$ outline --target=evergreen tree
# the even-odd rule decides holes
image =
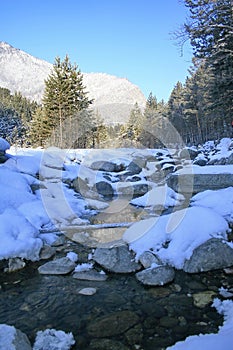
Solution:
[[[213,78],[209,87],[211,105],[209,107],[218,114],[219,118],[224,119],[223,124],[230,124],[233,112],[233,25],[233,4],[232,0],[185,0],[186,5],[190,11],[190,21],[184,25],[184,32],[188,35],[194,50],[194,56],[205,60],[206,68],[211,71]]]
[[[133,108],[130,113],[129,119],[125,126],[122,127],[121,132],[124,137],[131,141],[131,143],[136,143],[140,141],[140,136],[143,130],[143,116],[141,110],[138,105],[136,102]]]
[[[73,128],[72,121],[73,116],[88,108],[92,102],[92,101],[88,99],[87,94],[83,85],[83,77],[77,65],[72,65],[69,60],[67,54],[63,62],[59,57],[56,57],[52,72],[45,82],[45,90],[43,98],[43,104],[47,117],[50,119],[53,130],[53,134],[54,136],[59,129],[59,146],[63,147],[64,145],[63,135],[64,131],[64,121],[66,121],[66,133],[67,129],[71,133]],[[69,119],[69,123],[67,123],[67,119]]]

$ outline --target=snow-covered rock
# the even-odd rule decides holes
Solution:
[[[5,350],[32,350],[32,348],[28,338],[23,332],[13,326],[8,325],[4,324],[0,324],[0,349]]]

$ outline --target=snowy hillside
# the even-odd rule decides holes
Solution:
[[[103,73],[83,73],[83,81],[90,98],[94,99],[94,106],[100,113],[107,123],[123,122],[128,118],[130,110],[136,102],[142,109],[145,105],[146,99],[140,89],[125,78],[121,78]],[[53,65],[40,59],[34,57],[21,50],[15,48],[4,42],[0,42],[0,87],[5,87],[12,91],[20,91],[25,96],[36,101],[40,101],[43,94],[44,85],[44,81],[47,77]]]

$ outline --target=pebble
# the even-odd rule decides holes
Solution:
[[[88,288],[84,288],[78,291],[78,294],[90,296],[95,294],[97,291],[97,289],[92,287],[86,287]]]

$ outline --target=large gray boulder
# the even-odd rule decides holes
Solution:
[[[9,349],[14,350],[32,350],[32,348],[28,338],[23,332],[18,329],[15,328],[15,327],[4,324],[0,324],[0,349],[5,350]]]
[[[233,249],[228,244],[228,242],[221,239],[212,238],[201,245],[194,250],[192,255],[190,259],[185,261],[183,270],[188,273],[196,273],[213,270],[226,268],[233,265]]]
[[[174,173],[170,174],[167,180],[167,185],[172,188],[175,192],[186,194],[190,194],[194,193],[195,194],[207,190],[216,190],[232,186],[233,180],[233,173],[204,173],[196,174]]]
[[[172,282],[175,277],[175,272],[173,268],[169,266],[165,265],[167,266],[158,266],[146,269],[136,273],[136,277],[138,281],[139,281],[145,285],[156,286],[162,286],[170,282]]]
[[[97,262],[100,265],[107,270],[111,272],[118,273],[129,273],[134,272],[140,269],[141,265],[139,263],[135,262],[134,255],[131,251],[129,251],[128,247],[123,241],[119,241],[119,244],[112,246],[109,243],[109,246],[97,248],[93,256],[93,260]]]

